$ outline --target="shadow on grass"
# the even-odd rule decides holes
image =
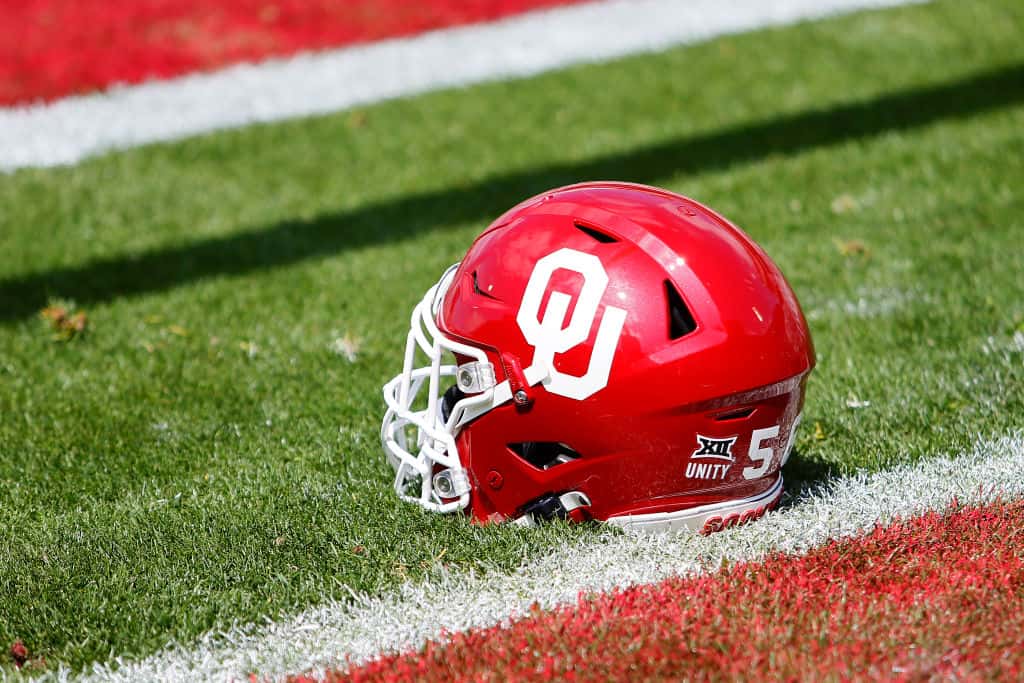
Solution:
[[[81,266],[65,267],[0,281],[0,322],[14,321],[37,312],[50,297],[66,297],[84,305],[142,293],[164,290],[209,276],[236,275],[328,256],[347,249],[404,238],[422,231],[472,221],[486,222],[522,199],[555,186],[592,179],[622,179],[649,183],[676,174],[713,170],[773,155],[787,154],[895,130],[913,128],[944,119],[962,117],[1024,101],[1024,65],[1019,64],[943,84],[882,95],[874,99],[795,114],[712,133],[672,141],[581,162],[558,164],[496,177],[465,187],[413,195],[303,222],[292,221],[187,245],[155,250],[140,255],[99,260]]]
[[[790,494],[795,494],[836,478],[839,474],[829,465],[821,461],[812,459],[802,454],[799,448],[795,448],[787,462],[783,472],[786,491]]]

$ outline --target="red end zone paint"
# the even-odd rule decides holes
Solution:
[[[0,105],[51,99],[98,89],[116,83],[135,83],[151,78],[165,78],[233,63],[407,35],[450,26],[492,20],[538,8],[578,3],[582,0],[432,0],[423,3],[404,0],[201,0],[138,0],[118,4],[101,0],[23,0],[0,3]]]
[[[330,679],[362,681],[431,680],[608,680],[769,678],[924,680],[934,677],[964,680],[1021,680],[1024,672],[1024,506],[1022,502],[931,514],[847,541],[833,542],[802,557],[774,556],[763,562],[736,564],[715,574],[581,598],[577,607],[547,612],[538,611],[506,628],[491,628],[456,634],[446,644],[428,643],[421,652],[383,658]]]

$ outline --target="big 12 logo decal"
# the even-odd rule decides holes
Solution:
[[[626,310],[612,306],[605,306],[587,370],[581,377],[557,371],[554,365],[554,356],[581,344],[588,339],[609,279],[601,262],[596,256],[564,247],[538,260],[528,281],[516,319],[527,342],[535,348],[531,368],[547,369],[549,378],[543,383],[549,392],[578,400],[585,399],[607,386],[611,365],[627,314]],[[557,290],[551,292],[544,315],[540,318],[540,310],[545,292],[555,271],[561,269],[574,271],[584,278],[571,319],[564,328],[563,322],[572,300],[572,295]]]
[[[782,469],[791,454],[802,415],[798,414],[795,418],[784,442],[779,442],[780,426],[774,425],[766,428],[754,429],[751,434],[747,454],[751,466],[744,467],[742,474],[745,479],[759,479],[771,470],[777,451],[779,456],[777,466],[773,469]],[[698,434],[697,439],[698,447],[691,455],[685,474],[688,479],[724,479],[735,459],[731,449],[739,436],[723,438],[708,437]],[[776,440],[777,449],[770,444],[771,440]],[[709,462],[717,460],[725,461],[720,463]]]

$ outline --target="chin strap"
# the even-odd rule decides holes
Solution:
[[[570,491],[559,495],[551,494],[543,496],[522,507],[522,515],[512,522],[521,526],[534,526],[541,522],[557,519],[571,519],[575,521],[585,521],[588,517],[586,511],[591,505],[591,501],[587,495],[579,491]]]

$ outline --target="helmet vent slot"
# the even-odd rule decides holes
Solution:
[[[579,453],[566,444],[558,442],[519,442],[506,444],[510,451],[533,466],[543,470],[550,469],[559,465],[576,460],[581,457]]]
[[[496,300],[498,299],[495,296],[487,292],[482,290],[479,285],[477,271],[473,271],[472,276],[473,287],[474,293],[478,294],[485,297]]]
[[[676,288],[670,280],[665,280],[664,283],[668,302],[669,324],[669,336],[671,340],[678,339],[696,330],[696,322]]]
[[[754,407],[750,407],[746,408],[737,409],[717,415],[713,418],[717,421],[726,421],[743,419],[748,417],[754,413],[755,409]]]
[[[619,240],[608,234],[590,226],[575,221],[574,225],[577,229],[601,243],[617,243]]]

